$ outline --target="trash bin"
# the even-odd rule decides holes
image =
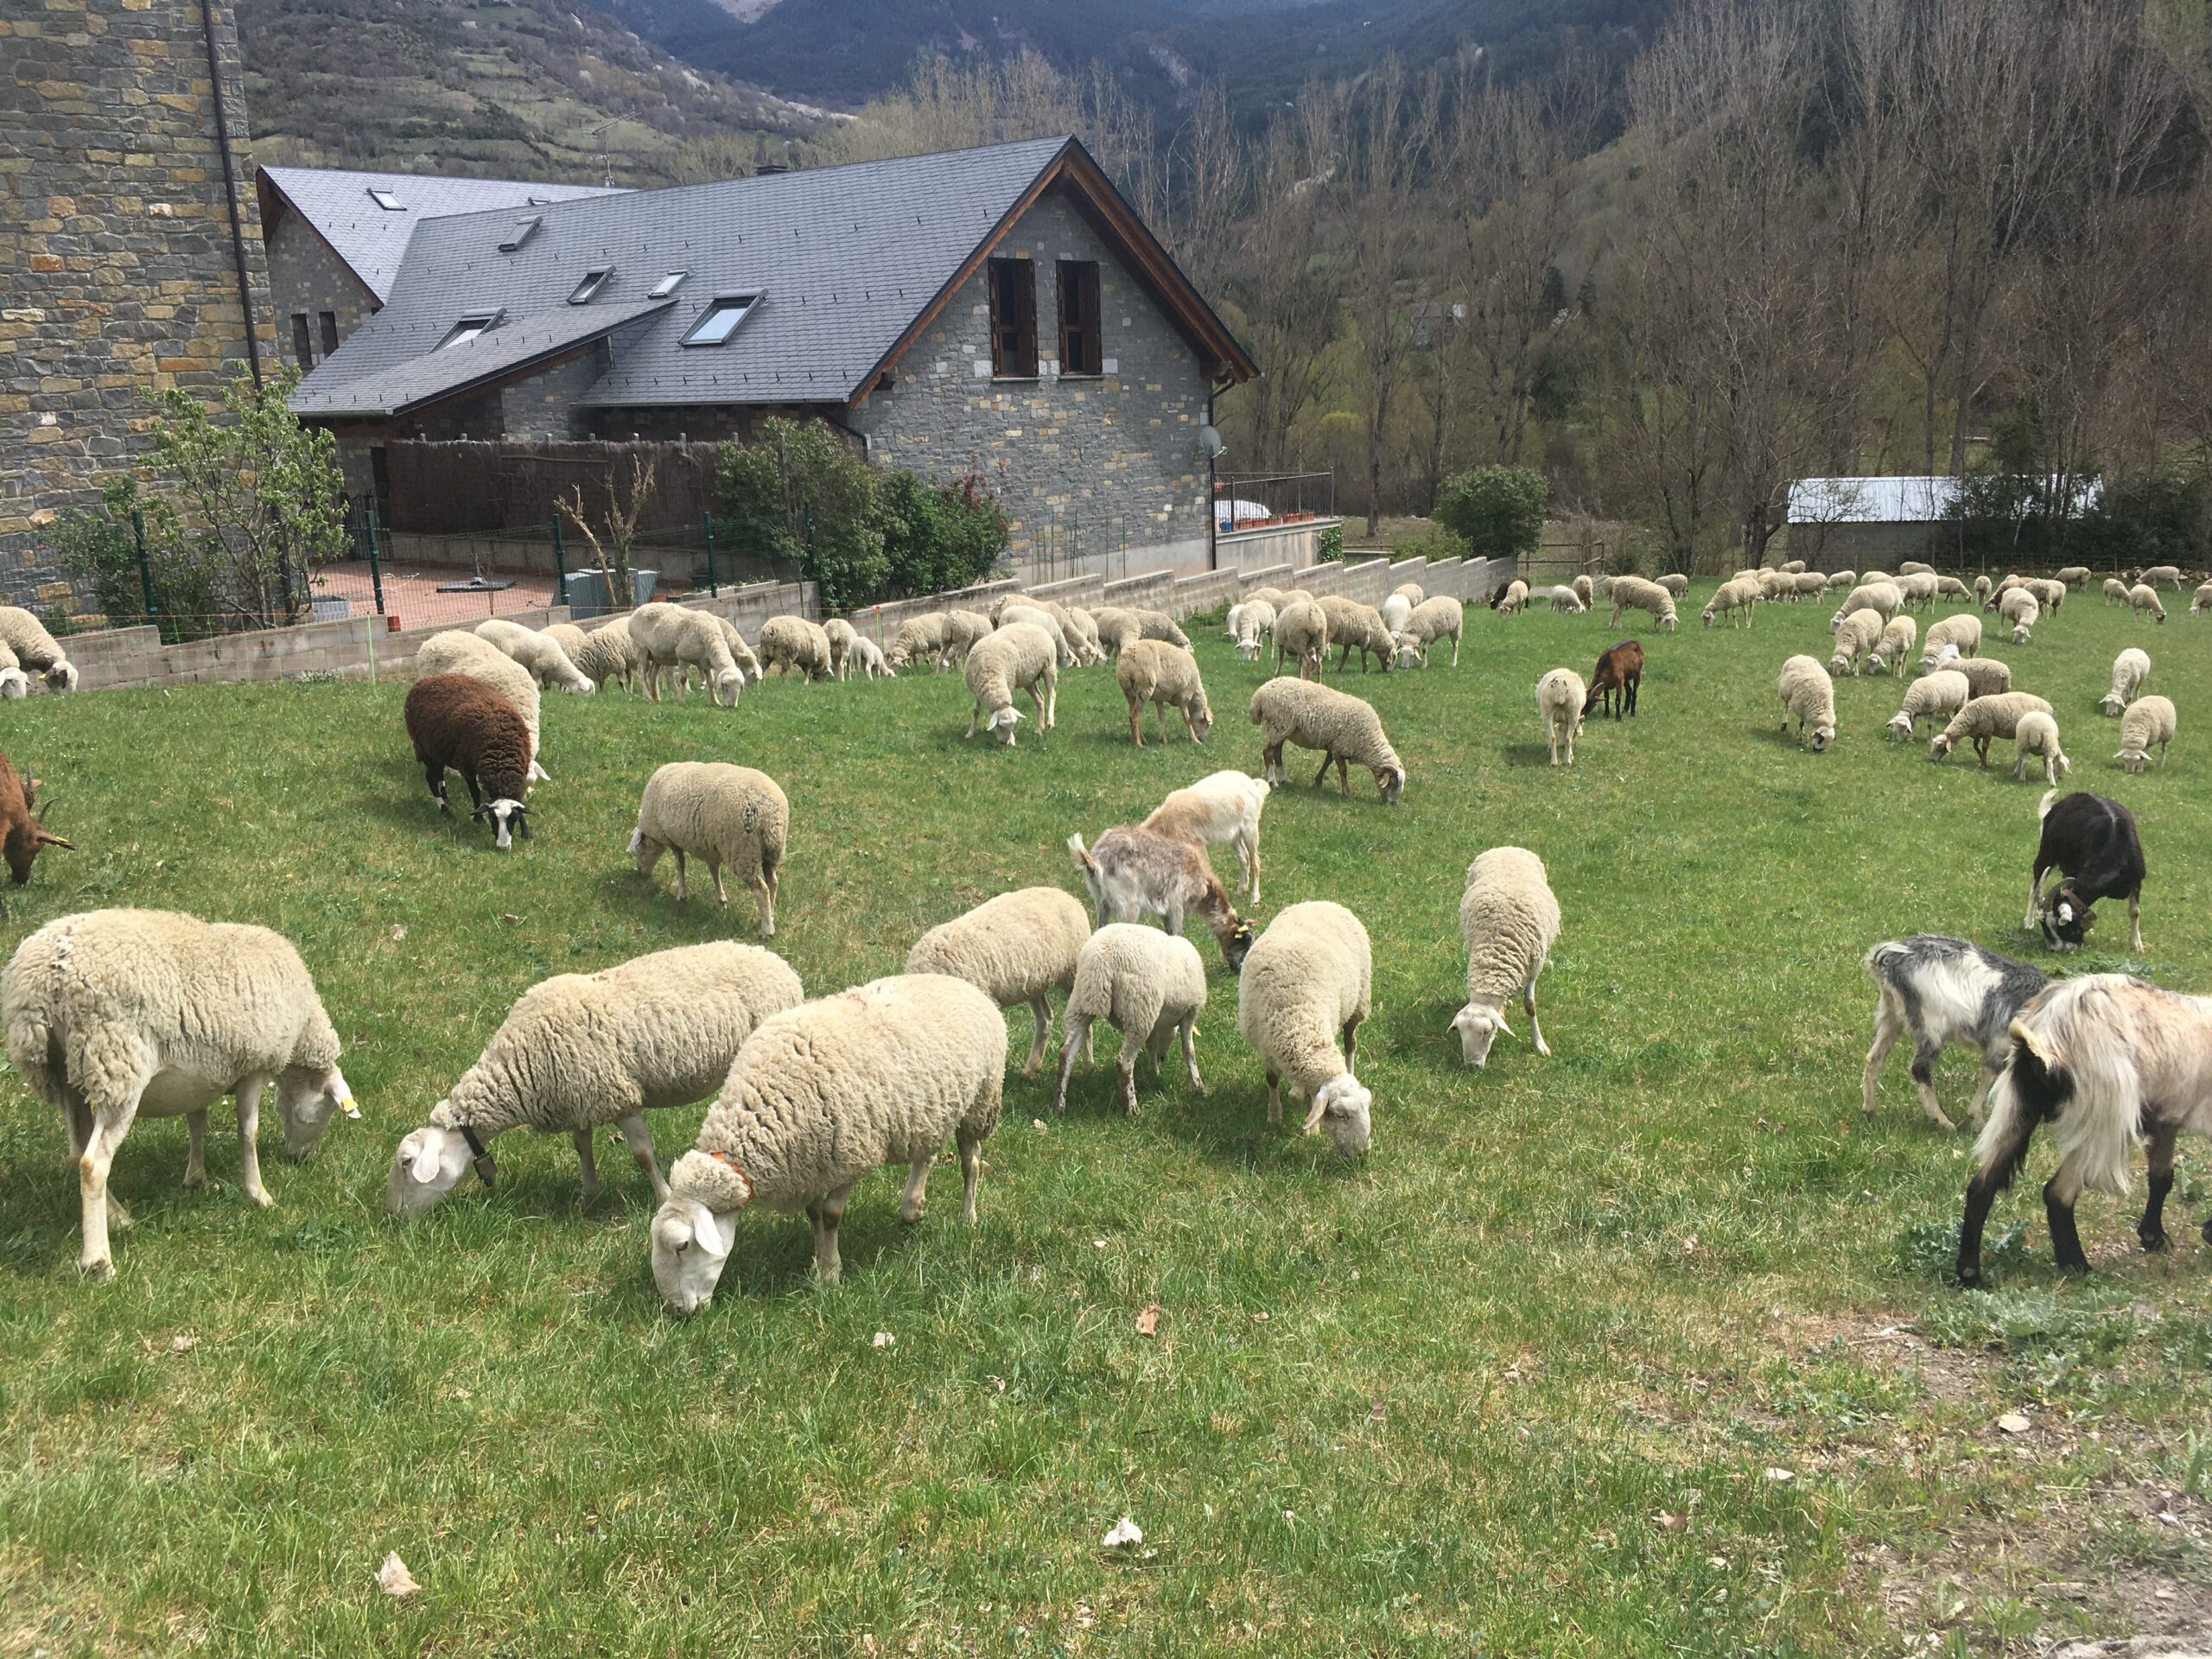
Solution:
[[[566,602],[569,607],[572,620],[580,620],[607,614],[615,608],[609,604],[606,580],[599,570],[593,569],[568,573],[564,578]],[[632,567],[631,575],[635,604],[650,602],[658,581],[658,570]]]

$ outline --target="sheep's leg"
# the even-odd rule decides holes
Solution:
[[[1235,844],[1240,864],[1240,890],[1246,893],[1251,904],[1256,907],[1259,901],[1259,862],[1256,835],[1248,836],[1241,831],[1236,837]]]
[[[918,1222],[924,1215],[925,1204],[925,1188],[932,1161],[929,1156],[924,1156],[910,1163],[908,1179],[901,1198],[899,1213],[901,1222],[910,1224]]]
[[[2129,911],[2131,928],[2130,949],[2133,953],[2141,954],[2145,949],[2140,928],[2139,912],[2139,889],[2129,896]]]
[[[142,1077],[115,1108],[104,1113],[96,1105],[87,1111],[90,1122],[79,1165],[80,1192],[80,1270],[104,1279],[112,1275],[112,1263],[108,1233],[110,1203],[107,1194],[108,1177],[115,1153],[130,1128],[144,1083]]]
[[[188,1160],[182,1184],[188,1191],[206,1184],[205,1139],[207,1115],[204,1109],[188,1115]]]
[[[241,1168],[241,1185],[247,1198],[259,1207],[273,1207],[273,1200],[263,1183],[257,1159],[257,1126],[260,1099],[270,1079],[257,1075],[245,1078],[237,1090],[238,1135]]]
[[[2051,1236],[2056,1265],[2063,1272],[2086,1274],[2091,1270],[2080,1241],[2075,1217],[2075,1207],[2082,1185],[2075,1157],[2068,1157],[2044,1188],[2047,1223]]]
[[[1124,1033],[1115,1065],[1118,1092],[1124,1114],[1132,1116],[1137,1116],[1138,1105],[1135,1085],[1135,1064],[1139,1052],[1146,1046],[1146,1036],[1134,1028]]]
[[[1182,1022],[1180,1030],[1183,1052],[1194,1091],[1204,1096],[1208,1091],[1201,1078],[1197,1062],[1195,1048],[1196,1029],[1195,1026],[1196,1014],[1194,1013]]]
[[[981,1137],[962,1128],[956,1135],[963,1185],[962,1218],[964,1224],[973,1228],[977,1223],[976,1203],[982,1162],[980,1156]]]
[[[2148,1190],[2146,1206],[2136,1230],[2144,1249],[2148,1252],[2164,1251],[2171,1247],[2163,1223],[2163,1208],[2173,1182],[2175,1147],[2178,1125],[2171,1122],[2153,1127],[2147,1143]]]
[[[719,861],[709,861],[709,868],[716,905],[720,907],[727,907],[728,901],[722,878],[721,868]]]
[[[442,813],[450,817],[451,810],[447,798],[444,766],[441,763],[425,763],[424,771],[429,790]]]
[[[661,687],[660,683],[661,666],[657,661],[649,660],[644,664],[643,673],[645,694],[650,701],[657,702],[661,701]]]
[[[596,1197],[601,1190],[596,1167],[590,1129],[579,1129],[572,1132],[571,1138],[579,1159],[581,1173],[581,1198],[587,1202]]]
[[[1559,766],[1559,751],[1557,728],[1547,721],[1547,733],[1549,753],[1549,764],[1554,766]]]
[[[1880,1076],[1891,1051],[1907,1027],[1902,1011],[1885,988],[1878,998],[1873,1042],[1867,1053],[1862,1072],[1862,1111],[1870,1117],[1875,1112]]]
[[[1342,1033],[1343,1045],[1345,1053],[1347,1072],[1353,1071],[1356,1059],[1357,1027],[1361,1022],[1359,1018],[1356,1016],[1344,1024]]]
[[[1281,1109],[1279,1074],[1271,1069],[1266,1073],[1268,1090],[1268,1122],[1271,1124],[1280,1123],[1281,1117]]]
[[[688,896],[687,860],[685,852],[681,847],[671,848],[674,855],[676,874],[675,897],[679,903],[684,901]]]
[[[641,1112],[635,1112],[617,1120],[617,1127],[627,1146],[633,1162],[648,1177],[657,1202],[666,1202],[670,1190],[658,1163],[650,1130]]]
[[[1078,1040],[1086,1049],[1089,1044],[1091,1021],[1070,1008],[1066,1017],[1056,1086],[1052,1108],[1053,1117],[1064,1116],[1068,1084],[1077,1058]]]
[[[1523,1002],[1529,1026],[1529,1036],[1532,1047],[1540,1057],[1550,1058],[1550,1051],[1542,1038],[1538,1022],[1535,993],[1535,980],[1532,977],[1524,988]]]
[[[1168,741],[1165,721],[1166,703],[1155,703],[1156,731],[1159,742],[1163,746]],[[1197,741],[1195,731],[1191,721],[1187,708],[1182,709],[1193,741]]]
[[[774,904],[779,883],[778,872],[773,869],[765,869],[755,873],[753,883],[758,900],[760,930],[763,937],[772,938],[775,933]]]
[[[1033,1014],[1033,1044],[1021,1074],[1025,1078],[1033,1077],[1040,1068],[1046,1051],[1052,1021],[1049,1001],[1042,994],[1029,1000],[1028,1006]]]
[[[826,1285],[839,1282],[842,1266],[836,1236],[850,1188],[849,1184],[806,1205],[806,1212],[813,1227],[814,1243],[813,1274],[817,1281]]]
[[[976,735],[980,721],[981,702],[979,698],[975,700],[971,707],[971,721],[965,736],[971,739]]]
[[[1460,636],[1456,633],[1452,636],[1453,643],[1453,649],[1452,661],[1452,665],[1456,668],[1458,662],[1459,650]]]
[[[1128,712],[1128,725],[1134,745],[1139,748],[1144,747],[1141,734],[1141,703],[1133,699],[1129,703]]]

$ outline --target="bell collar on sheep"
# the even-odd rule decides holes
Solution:
[[[494,1157],[473,1128],[464,1125],[459,1130],[472,1155],[472,1167],[488,1191],[494,1188],[496,1174],[496,1162]]]

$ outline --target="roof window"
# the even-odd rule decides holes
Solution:
[[[460,319],[435,349],[441,349],[468,343],[493,327],[499,320],[500,312],[474,314]]]
[[[541,215],[531,215],[515,221],[509,232],[497,245],[501,252],[512,252],[520,249],[537,232],[543,223]]]
[[[668,297],[675,293],[689,275],[687,271],[673,271],[666,275],[650,289],[649,297],[658,299]]]
[[[760,299],[759,295],[718,296],[680,343],[688,346],[717,346],[726,344]]]
[[[404,210],[404,205],[391,189],[378,187],[369,187],[367,192],[378,207],[386,211],[397,212]]]
[[[612,267],[589,269],[569,296],[568,302],[573,305],[581,305],[588,302],[598,294],[611,274]]]

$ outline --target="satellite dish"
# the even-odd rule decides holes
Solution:
[[[1217,460],[1224,453],[1226,447],[1217,429],[1211,424],[1202,425],[1198,435],[1198,444],[1203,454],[1209,461]]]

